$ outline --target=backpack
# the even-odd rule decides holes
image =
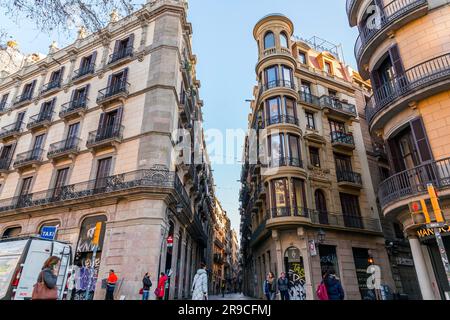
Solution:
[[[329,300],[327,289],[323,281],[319,284],[319,285],[317,289],[316,293],[320,301],[321,300]]]

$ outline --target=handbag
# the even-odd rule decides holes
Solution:
[[[43,279],[42,271],[37,282],[34,286],[32,294],[32,300],[57,300],[58,294],[58,290],[56,286],[55,287],[51,289],[47,287]]]
[[[139,294],[142,295],[143,295],[143,291],[144,291],[142,287],[139,291]]]
[[[329,300],[329,299],[326,286],[325,285],[323,282],[321,282],[317,289],[316,293],[319,299],[322,300]]]
[[[154,292],[154,293],[156,297],[160,297],[160,295],[161,291],[159,287],[157,287]]]

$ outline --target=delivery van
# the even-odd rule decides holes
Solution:
[[[58,256],[61,260],[60,265],[57,271],[57,277],[58,299],[62,300],[67,293],[66,285],[69,271],[72,259],[72,250],[70,244],[59,241],[43,239],[37,236],[23,237],[9,238],[0,240],[0,300],[27,300],[31,299],[34,286],[44,263],[50,256]]]

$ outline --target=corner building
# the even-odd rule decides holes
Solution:
[[[437,188],[445,218],[449,220],[450,168],[450,53],[449,42],[450,4],[449,0],[371,1],[348,0],[346,5],[350,26],[358,26],[360,34],[355,44],[355,54],[360,74],[364,80],[370,79],[373,87],[373,96],[368,101],[365,109],[366,117],[372,135],[377,137],[383,141],[387,150],[390,170],[389,174],[379,186],[378,199],[382,209],[382,214],[389,220],[398,222],[409,240],[422,296],[426,300],[445,299],[445,292],[449,292],[450,288],[432,231],[414,223],[407,207],[410,202],[427,197],[427,186],[430,182]],[[450,230],[443,228],[442,234],[447,254],[450,254]]]
[[[93,229],[99,221],[102,225],[94,275],[88,274],[96,285],[88,288],[84,282],[77,289],[74,299],[83,299],[87,292],[95,299],[103,299],[105,292],[100,283],[113,268],[119,277],[116,298],[124,295],[127,300],[138,299],[143,276],[148,271],[155,286],[160,272],[168,272],[170,276],[166,299],[188,298],[194,273],[202,260],[213,266],[207,255],[213,186],[210,165],[205,163],[206,155],[201,128],[194,134],[194,122],[202,123],[202,102],[199,97],[200,84],[195,75],[196,58],[191,49],[192,26],[186,19],[187,2],[174,0],[150,1],[141,9],[122,19],[113,14],[110,23],[99,32],[89,35],[80,29],[78,39],[66,48],[59,49],[52,45],[48,56],[23,68],[3,79],[0,84],[1,111],[0,122],[0,141],[2,145],[0,157],[0,236],[5,237],[39,234],[43,226],[58,225],[57,239],[72,243],[74,262],[86,275],[93,259]],[[189,131],[192,142],[199,139],[199,161],[182,161],[172,152],[177,141],[172,132],[180,127]],[[186,156],[194,160],[194,151]]]
[[[347,299],[375,298],[377,293],[367,288],[367,268],[373,263],[381,267],[381,283],[394,288],[376,203],[357,111],[352,75],[334,52],[314,45],[312,41],[301,40],[293,37],[294,29],[293,23],[284,15],[272,14],[261,19],[254,28],[254,37],[257,42],[259,55],[256,70],[258,85],[254,90],[254,97],[249,118],[249,130],[257,135],[259,140],[255,144],[254,134],[249,134],[246,141],[241,179],[241,250],[245,293],[258,298],[263,297],[263,283],[268,272],[273,272],[278,278],[283,271],[290,276],[290,297],[294,300],[317,300],[315,292],[322,279],[322,273],[333,268],[341,280]],[[253,155],[256,148],[258,154],[258,162]]]

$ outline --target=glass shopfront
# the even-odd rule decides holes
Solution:
[[[327,272],[332,271],[334,271],[337,277],[339,277],[339,268],[337,255],[335,246],[323,245],[319,245],[319,252],[321,269],[321,273],[322,275]]]
[[[436,240],[432,238],[423,242],[427,245],[431,260],[434,272],[439,289],[440,294],[442,300],[446,300],[445,292],[450,292],[450,287],[443,264],[441,256]],[[447,257],[450,257],[450,237],[449,235],[442,237],[447,255]]]

